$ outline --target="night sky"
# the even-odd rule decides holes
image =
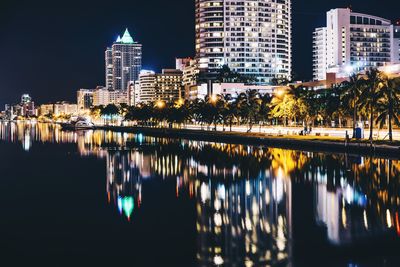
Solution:
[[[22,93],[29,93],[39,103],[62,100],[75,101],[76,90],[80,88],[93,88],[97,85],[104,85],[104,49],[120,34],[128,27],[134,39],[143,44],[143,67],[157,71],[163,68],[173,68],[175,64],[175,57],[194,56],[194,0],[124,0],[103,2],[96,0],[19,0],[0,0],[0,111],[6,103],[17,102]],[[400,1],[396,0],[293,0],[293,49],[294,71],[299,79],[310,79],[312,75],[312,32],[314,28],[325,24],[325,12],[331,8],[352,6],[354,11],[371,14],[394,20],[400,17]]]

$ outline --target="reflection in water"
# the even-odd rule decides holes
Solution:
[[[1,123],[0,128],[0,140],[21,143],[24,150],[28,151],[37,142],[64,143],[76,144],[81,156],[95,156],[106,160],[107,172],[107,200],[126,220],[131,220],[133,214],[147,199],[142,194],[143,182],[152,179],[176,181],[176,197],[186,194],[195,204],[196,211],[197,249],[197,260],[200,266],[220,265],[233,266],[251,266],[283,264],[287,266],[291,264],[293,241],[293,188],[293,184],[310,185],[313,192],[314,223],[326,231],[326,240],[333,245],[351,244],[376,237],[400,235],[399,207],[400,203],[399,190],[400,162],[395,160],[297,151],[261,147],[148,137],[138,134],[125,134],[106,131],[64,132],[55,124],[29,124]]]

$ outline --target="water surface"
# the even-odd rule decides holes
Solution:
[[[62,132],[58,125],[21,123],[0,123],[0,253],[4,262],[10,262],[9,266],[114,266],[121,264],[135,266],[358,266],[399,266],[400,230],[399,210],[400,204],[399,189],[400,161],[343,154],[314,153],[254,146],[204,142],[101,131]]]

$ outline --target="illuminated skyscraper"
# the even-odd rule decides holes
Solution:
[[[274,78],[285,78],[290,79],[292,66],[291,59],[291,0],[196,0],[196,55],[200,64],[207,65],[210,72],[215,72],[224,65],[228,65],[233,70],[242,74],[255,76],[260,83],[268,83]]]
[[[107,48],[105,52],[105,61],[106,85],[109,90],[127,90],[129,82],[138,80],[139,74],[141,70],[142,66],[142,45],[134,41],[129,32],[127,28],[122,38],[119,35],[117,39],[113,44],[112,47]]]
[[[400,63],[400,39],[399,28],[393,25],[390,20],[371,15],[357,13],[347,8],[338,8],[327,11],[326,20],[326,27],[316,28],[313,35],[313,71],[314,80],[326,80],[326,73],[335,73],[339,77],[346,77],[354,73],[362,72],[370,68],[377,68]]]

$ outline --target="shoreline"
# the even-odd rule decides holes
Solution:
[[[275,148],[280,148],[316,152],[329,152],[346,153],[370,156],[379,156],[400,159],[400,145],[376,144],[372,146],[366,141],[363,142],[351,141],[346,144],[344,138],[327,138],[315,136],[279,136],[262,134],[250,133],[209,131],[201,130],[175,129],[165,128],[135,127],[116,126],[95,126],[94,130],[109,130],[117,132],[134,133],[141,133],[145,135],[156,137],[179,138],[201,141],[255,145],[262,145]]]

